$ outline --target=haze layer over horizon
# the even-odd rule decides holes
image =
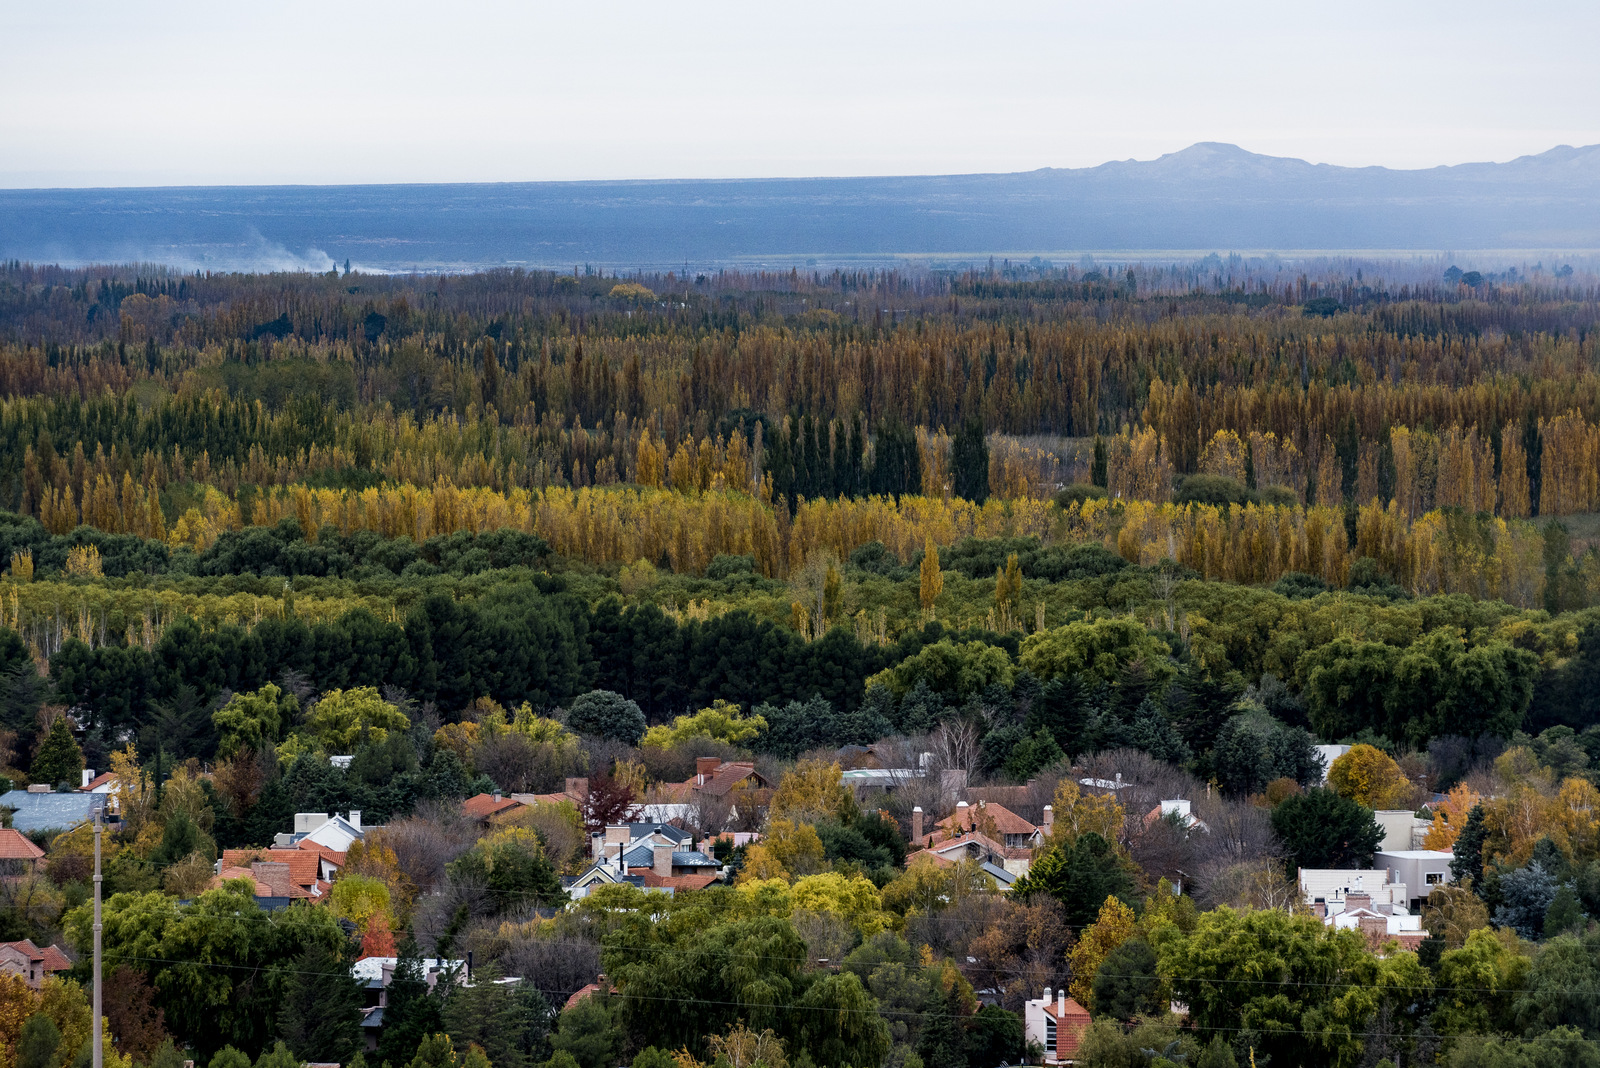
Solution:
[[[0,61],[8,71],[8,106],[0,117],[0,187],[321,184],[1004,173],[1156,157],[1194,142],[1232,142],[1258,153],[1343,165],[1409,168],[1510,159],[1558,146],[1600,143],[1600,68],[1587,53],[1600,31],[1600,8],[1569,1],[1514,12],[1485,3],[1351,4],[1331,19],[1325,10],[1239,2],[1219,11],[1163,0],[1132,10],[1078,4],[1016,3],[997,13],[952,3],[814,4],[804,15],[719,2],[684,10],[634,4],[592,7],[478,2],[441,9],[410,3],[131,6],[93,0],[68,7],[0,8]]]

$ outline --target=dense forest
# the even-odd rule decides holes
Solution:
[[[1090,1065],[1600,1065],[1600,640],[1600,285],[1553,266],[1387,283],[1380,264],[1324,264],[1312,275],[1217,258],[1177,268],[995,264],[985,271],[738,274],[200,275],[153,269],[0,266],[0,769],[15,784],[74,784],[83,767],[115,772],[122,825],[109,846],[106,946],[119,978],[109,1017],[115,1056],[141,1065],[292,1068],[302,1060],[473,1068],[987,1068],[1031,1059],[1018,1014],[1047,987],[1066,989],[1096,1017],[1082,1051]],[[774,787],[766,811],[698,808],[687,830],[717,842],[731,884],[666,895],[618,885],[567,906],[559,879],[586,866],[591,832],[687,778],[704,756],[749,760]],[[1308,915],[1296,869],[1370,865],[1380,808],[1431,819],[1427,845],[1455,851],[1454,883],[1429,890],[1418,952],[1378,945]],[[913,818],[951,816],[955,797],[918,787],[865,800],[841,783],[850,745],[960,774],[1035,825],[1054,813],[1028,874],[1003,894],[975,865],[906,861]],[[374,827],[319,905],[264,912],[237,882],[212,883],[220,850],[269,844],[302,810],[357,811]],[[0,883],[6,937],[86,946],[86,835],[56,835],[39,871]],[[30,1068],[74,1063],[91,1021],[69,979],[0,1013],[0,1049]],[[402,959],[380,1047],[360,1054],[349,966],[362,947]],[[518,825],[474,824],[459,803],[477,793],[551,794],[583,776],[597,801],[532,806]],[[523,983],[422,983],[420,958],[470,955],[479,969]],[[1148,813],[1169,798],[1188,798],[1206,830]],[[1315,742],[1354,746],[1324,769]],[[562,1008],[602,972],[608,988]]]

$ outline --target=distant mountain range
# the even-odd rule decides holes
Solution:
[[[893,258],[1048,254],[1089,250],[1600,250],[1600,145],[1560,148],[1502,163],[1474,163],[1420,170],[1341,167],[1251,153],[1232,145],[1203,142],[1152,161],[1117,161],[1090,168],[957,176],[404,185],[216,187],[0,191],[0,258],[69,263],[150,261],[218,269],[323,269],[347,259],[373,270],[462,269],[501,265],[569,267],[586,263],[643,266],[745,262],[842,262]]]

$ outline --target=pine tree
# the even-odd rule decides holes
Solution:
[[[84,765],[82,753],[73,737],[67,716],[61,715],[56,717],[46,738],[37,751],[30,772],[32,782],[50,785],[65,784],[73,788],[77,787]]]
[[[338,952],[313,942],[298,955],[296,966],[289,976],[279,1015],[279,1033],[285,1044],[303,1061],[325,1063],[344,1063],[361,1045],[362,986],[351,974],[350,964]]]
[[[1454,858],[1451,863],[1452,876],[1455,882],[1463,883],[1470,878],[1474,890],[1481,893],[1484,867],[1484,846],[1489,834],[1481,804],[1474,805],[1463,828],[1454,845]]]
[[[1104,489],[1108,486],[1108,461],[1106,445],[1103,438],[1097,434],[1094,439],[1093,456],[1091,468],[1091,484]]]
[[[980,420],[970,417],[963,424],[952,445],[951,462],[954,495],[977,504],[985,503],[989,494],[989,455],[983,426]]]
[[[402,945],[388,992],[381,1039],[375,1060],[401,1066],[410,1062],[425,1038],[440,1031],[443,1026],[440,1002],[430,992],[426,981],[419,947],[414,937],[409,934]]]

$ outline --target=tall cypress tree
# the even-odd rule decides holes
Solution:
[[[383,1029],[375,1060],[393,1065],[404,1065],[411,1061],[423,1039],[444,1029],[440,1001],[429,992],[419,947],[413,935],[409,933],[401,949],[387,994]]]
[[[76,788],[84,765],[82,753],[74,739],[66,715],[59,715],[55,720],[48,735],[37,751],[29,773],[35,783],[55,785],[64,783]]]
[[[977,418],[966,419],[952,445],[952,466],[953,491],[955,495],[981,505],[989,496],[989,457],[983,425]]]
[[[1450,864],[1454,882],[1461,883],[1471,878],[1474,890],[1481,894],[1484,865],[1483,849],[1488,835],[1484,814],[1481,805],[1474,805],[1463,828],[1454,845],[1454,858]]]
[[[1103,438],[1097,434],[1094,439],[1093,456],[1091,470],[1091,484],[1104,489],[1108,486],[1108,459],[1107,450]]]
[[[362,985],[352,974],[350,961],[337,951],[319,943],[311,943],[301,952],[289,977],[279,1014],[279,1033],[284,1042],[303,1062],[344,1063],[361,1047]]]

